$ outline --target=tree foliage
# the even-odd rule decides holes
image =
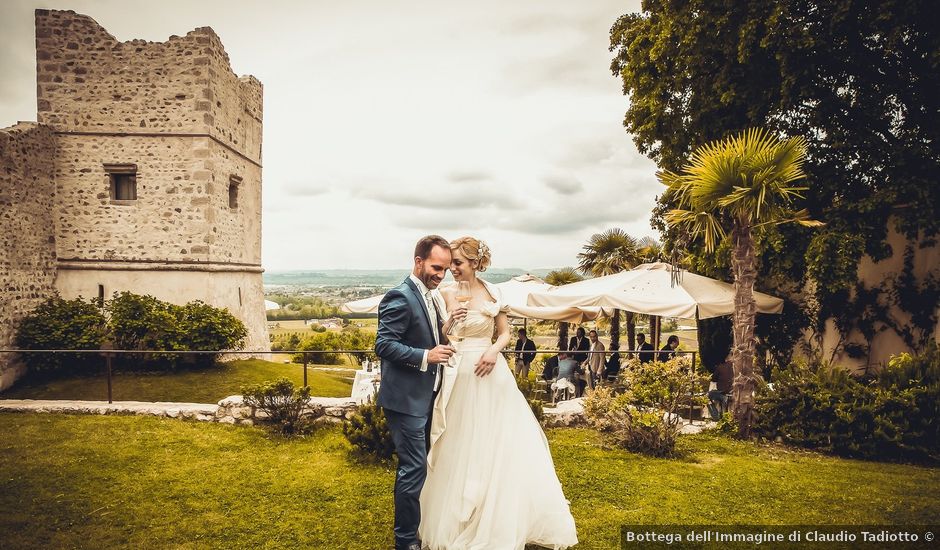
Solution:
[[[585,279],[573,267],[566,267],[550,271],[544,279],[546,283],[556,286],[560,286],[577,282]],[[559,329],[559,333],[557,345],[557,349],[567,349],[568,345],[568,333],[569,323],[562,321],[558,323]]]
[[[65,300],[56,294],[35,308],[20,322],[15,339],[17,347],[21,349],[45,350],[60,349],[99,349],[106,336],[106,320],[96,303],[77,298],[72,300]],[[32,374],[44,374],[67,370],[77,374],[83,374],[100,368],[101,358],[87,354],[26,354],[21,355],[23,362]]]
[[[48,299],[26,316],[17,329],[17,346],[22,349],[60,349],[97,350],[109,339],[114,349],[139,351],[156,350],[191,351],[233,350],[242,348],[248,331],[242,322],[225,309],[211,306],[200,301],[177,305],[162,301],[151,296],[123,292],[102,303],[98,299],[86,300],[79,298],[67,301],[56,295]],[[103,362],[100,356],[91,354],[63,354],[53,355],[25,353],[23,358],[32,373],[51,372],[74,374],[82,374],[99,369]],[[216,363],[219,354],[189,355],[141,353],[117,355],[116,365],[128,369],[170,369],[185,365],[207,366]]]
[[[639,149],[665,170],[678,171],[694,149],[749,127],[764,127],[779,135],[804,137],[808,154],[804,168],[811,186],[804,201],[811,217],[827,222],[818,232],[795,226],[780,227],[759,238],[761,281],[802,283],[808,276],[817,281],[818,318],[825,319],[838,307],[838,292],[854,289],[859,261],[866,254],[879,261],[892,253],[885,240],[890,217],[907,238],[922,245],[933,243],[940,227],[940,189],[935,180],[940,168],[940,33],[936,33],[935,5],[925,0],[884,0],[875,5],[857,0],[781,0],[773,3],[754,0],[644,0],[642,12],[619,17],[611,31],[612,71],[622,79],[624,91],[631,101],[623,122]],[[702,243],[688,245],[694,270],[713,276],[727,275],[727,244],[717,243],[717,256],[702,255]],[[666,231],[664,216],[676,206],[674,197],[664,193],[653,216],[654,225],[664,231],[666,250],[685,245],[676,230]]]

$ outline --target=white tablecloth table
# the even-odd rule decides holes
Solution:
[[[351,397],[358,402],[362,403],[375,394],[377,390],[379,378],[379,372],[376,368],[371,371],[363,370],[356,370],[351,392]]]

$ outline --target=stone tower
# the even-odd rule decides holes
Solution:
[[[249,334],[246,350],[269,350],[261,274],[262,84],[252,76],[236,77],[219,37],[207,26],[157,44],[141,40],[119,42],[89,17],[68,11],[36,10],[37,95],[38,122],[51,128],[56,142],[54,159],[56,287],[65,298],[105,296],[125,290],[177,303],[198,299],[229,310],[246,324]]]

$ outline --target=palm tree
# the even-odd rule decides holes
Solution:
[[[543,280],[550,285],[560,286],[576,282],[583,280],[583,277],[571,267],[567,267],[549,272]],[[559,322],[559,336],[557,349],[567,349],[568,339],[568,328],[569,324],[566,322]]]
[[[644,263],[665,262],[668,258],[662,244],[651,237],[645,236],[638,241],[638,253],[641,260]]]
[[[583,252],[578,254],[579,268],[582,272],[596,277],[615,274],[632,268],[641,263],[638,241],[621,229],[613,228],[600,233],[594,234],[583,247]],[[615,309],[611,321],[611,351],[619,351],[620,327],[620,310]],[[631,312],[626,312],[629,349],[635,349],[635,314]]]
[[[794,204],[807,187],[796,187],[792,183],[805,177],[802,167],[806,154],[805,140],[800,137],[780,141],[763,129],[749,129],[737,135],[704,145],[695,151],[681,173],[661,172],[656,175],[667,188],[665,199],[674,201],[677,207],[666,214],[667,225],[686,231],[691,239],[703,238],[706,253],[713,253],[730,231],[732,254],[731,259],[735,291],[735,310],[733,318],[734,415],[740,426],[739,436],[748,437],[755,418],[753,403],[758,381],[754,371],[756,303],[753,294],[757,271],[754,240],[755,232],[766,226],[795,222],[815,227],[822,223],[810,220],[806,210],[795,211]]]

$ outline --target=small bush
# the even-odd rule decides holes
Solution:
[[[131,350],[159,350],[192,351],[223,349],[241,349],[248,332],[243,323],[224,308],[217,308],[197,300],[181,306],[159,300],[152,296],[124,292],[115,294],[104,306],[110,317],[109,324],[116,349]],[[123,368],[160,370],[177,368],[182,365],[209,366],[218,360],[218,354],[149,354],[127,356],[121,363]]]
[[[272,340],[272,351],[285,350],[319,351],[324,353],[308,354],[308,359],[311,363],[334,365],[350,364],[350,358],[355,366],[364,359],[375,359],[373,352],[350,354],[332,353],[337,350],[349,350],[356,349],[373,350],[375,345],[375,333],[366,331],[354,326],[347,326],[341,331],[314,332],[301,335],[294,333],[280,335]],[[291,360],[298,363],[303,362],[303,354],[294,354]]]
[[[758,395],[757,406],[758,418],[757,433],[772,440],[778,437],[791,444],[846,456],[886,459],[940,459],[940,360],[934,343],[920,356],[904,354],[892,358],[887,367],[872,379],[856,378],[843,369],[823,364],[796,363],[772,373],[773,390],[765,390]]]
[[[384,413],[371,397],[366,403],[362,404],[351,418],[343,422],[343,433],[354,449],[360,455],[385,460],[390,459],[394,452],[394,443],[391,436]]]
[[[268,383],[246,386],[241,389],[244,403],[248,406],[264,412],[267,422],[273,425],[283,434],[288,436],[307,433],[312,429],[313,419],[302,416],[310,401],[310,387],[306,385],[296,390],[293,383],[287,378]]]
[[[538,399],[527,399],[530,408],[537,421],[541,424],[544,420],[544,405],[542,401]]]
[[[80,298],[72,300],[64,300],[57,294],[42,303],[21,321],[15,338],[16,346],[22,349],[99,349],[106,336],[106,320],[95,301],[85,301]],[[31,354],[26,353],[20,355],[31,374],[45,375],[58,374],[86,374],[99,371],[103,362],[100,356],[93,354]]]
[[[723,435],[734,436],[739,432],[739,427],[736,421],[733,419],[733,414],[729,411],[723,413],[716,423],[714,431]]]
[[[519,390],[523,395],[528,403],[533,414],[540,423],[544,420],[544,408],[543,399],[540,398],[545,395],[540,395],[535,391],[539,388],[536,382],[528,378],[516,377],[517,386]]]
[[[598,387],[585,399],[585,414],[590,423],[613,444],[631,451],[658,457],[672,456],[675,452],[675,442],[679,432],[681,418],[678,413],[680,408],[688,406],[689,402],[704,405],[705,396],[695,395],[708,379],[702,372],[690,373],[690,362],[684,358],[675,358],[663,363],[656,361],[644,365],[633,359],[623,365],[616,384]]]

